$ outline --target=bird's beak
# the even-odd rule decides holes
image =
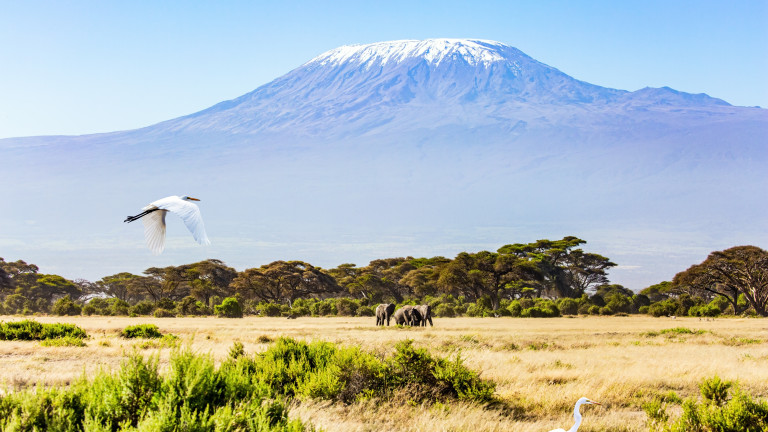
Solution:
[[[597,405],[601,405],[602,407],[602,404],[594,401],[589,400],[591,401],[588,401],[592,404]]]
[[[191,197],[188,197],[189,200],[197,201],[201,201],[199,199]]]

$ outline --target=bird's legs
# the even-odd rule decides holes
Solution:
[[[147,210],[137,215],[133,216],[129,216],[123,221],[126,222],[131,222],[141,218],[142,217],[152,212],[159,210],[159,208],[155,208],[153,209]]]

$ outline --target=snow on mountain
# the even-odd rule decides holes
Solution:
[[[732,106],[719,99],[662,88],[647,88],[632,92],[582,82],[513,48],[491,40],[433,39],[344,46],[324,53],[254,91],[199,112],[137,130],[75,137],[35,137],[0,140],[3,168],[0,173],[6,204],[0,213],[0,249],[6,259],[25,259],[64,275],[95,278],[120,271],[133,271],[215,257],[241,269],[279,259],[303,259],[325,267],[396,255],[450,256],[462,250],[494,249],[506,243],[575,235],[588,239],[590,247],[626,267],[614,273],[613,281],[637,289],[668,278],[718,248],[765,242],[768,181],[768,110]],[[128,214],[165,195],[199,196],[213,246],[203,250],[187,241],[182,226],[177,239],[170,222],[167,253],[155,259],[142,248],[142,232],[119,222]]]

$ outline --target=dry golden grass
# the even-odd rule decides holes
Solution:
[[[151,342],[121,339],[118,333],[127,326],[142,323],[156,324],[163,333],[172,333],[196,352],[212,354],[218,361],[226,357],[234,341],[243,343],[247,354],[265,349],[270,341],[282,336],[360,346],[366,350],[383,354],[389,353],[397,341],[413,338],[415,346],[428,348],[434,355],[451,356],[460,353],[466,364],[497,383],[497,395],[506,402],[506,409],[490,409],[466,404],[416,406],[400,403],[377,404],[369,402],[346,406],[298,401],[290,412],[328,431],[526,431],[547,431],[556,427],[571,427],[572,406],[581,395],[603,403],[603,407],[582,407],[585,418],[581,431],[647,431],[641,404],[653,396],[673,391],[682,397],[697,395],[699,382],[716,374],[725,379],[738,381],[753,396],[768,397],[768,320],[729,318],[708,321],[695,318],[659,318],[639,317],[585,317],[548,319],[478,318],[435,319],[435,327],[423,328],[374,327],[374,318],[260,318],[230,319],[208,318],[36,317],[39,322],[69,322],[84,328],[91,336],[86,347],[42,347],[36,342],[0,342],[0,381],[9,390],[39,383],[64,384],[99,368],[116,369],[125,353],[137,348],[151,354],[159,352],[162,365],[171,351]],[[694,333],[662,332],[677,327],[689,328]],[[0,317],[6,321],[23,319],[19,317]]]

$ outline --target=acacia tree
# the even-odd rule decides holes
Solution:
[[[616,265],[607,258],[598,254],[584,252],[576,247],[587,242],[574,236],[567,236],[560,240],[538,240],[534,243],[505,245],[497,251],[501,254],[507,254],[528,260],[536,264],[542,276],[542,285],[539,295],[545,292],[555,296],[577,298],[593,287],[608,283],[607,270]]]
[[[2,257],[0,257],[0,294],[1,294],[7,291],[10,291],[13,285],[10,275],[6,271],[4,267],[6,263]]]
[[[344,264],[329,271],[350,294],[361,297],[371,302],[382,301],[386,299],[399,303],[403,301],[406,295],[411,294],[411,287],[402,282],[404,275],[416,268],[411,262],[412,257],[379,259],[371,261],[368,266],[359,268],[352,264]]]
[[[133,284],[149,296],[156,302],[164,298],[175,300],[179,300],[188,295],[190,288],[190,276],[186,274],[186,266],[171,266],[162,268],[153,267],[143,271],[149,278],[154,279],[155,283],[151,283],[147,280],[135,280]]]
[[[5,287],[6,291],[11,291],[20,288],[24,291],[32,287],[37,281],[39,268],[33,264],[28,264],[22,260],[18,260],[13,262],[6,262],[0,258],[0,267],[8,280],[11,281]]]
[[[137,284],[133,283],[135,279],[142,277],[126,272],[122,272],[117,274],[103,277],[98,281],[96,283],[105,294],[123,301],[128,301],[139,297],[141,293],[136,292]]]
[[[419,258],[410,260],[410,265],[414,268],[405,273],[400,280],[401,284],[408,286],[410,291],[417,297],[422,297],[426,295],[433,295],[439,290],[438,283],[441,271],[451,260],[440,256],[431,258]]]
[[[475,301],[486,294],[490,299],[493,310],[498,309],[501,298],[510,295],[514,289],[520,286],[519,281],[534,279],[539,277],[538,269],[528,261],[515,255],[494,253],[487,251],[482,251],[477,253],[462,252],[453,260],[442,268],[438,281],[438,285],[447,292],[462,294]]]
[[[309,296],[336,293],[341,290],[335,279],[319,267],[315,267],[302,261],[277,261],[257,268],[248,269],[239,273],[232,283],[235,290],[248,298],[252,298],[279,303],[287,302],[290,306],[295,299]]]
[[[214,259],[210,259],[200,262],[184,266],[183,271],[184,279],[187,280],[190,286],[190,294],[198,300],[208,305],[212,296],[219,296],[226,297],[231,293],[229,286],[237,275],[237,271],[233,268],[226,266],[222,261]]]
[[[743,295],[758,314],[762,316],[768,316],[768,252],[756,246],[737,246],[721,251],[712,252],[701,264],[694,265],[685,271],[674,276],[673,283],[677,285],[688,285],[725,297],[733,307],[736,314],[743,312],[745,308],[738,305],[738,296]]]

